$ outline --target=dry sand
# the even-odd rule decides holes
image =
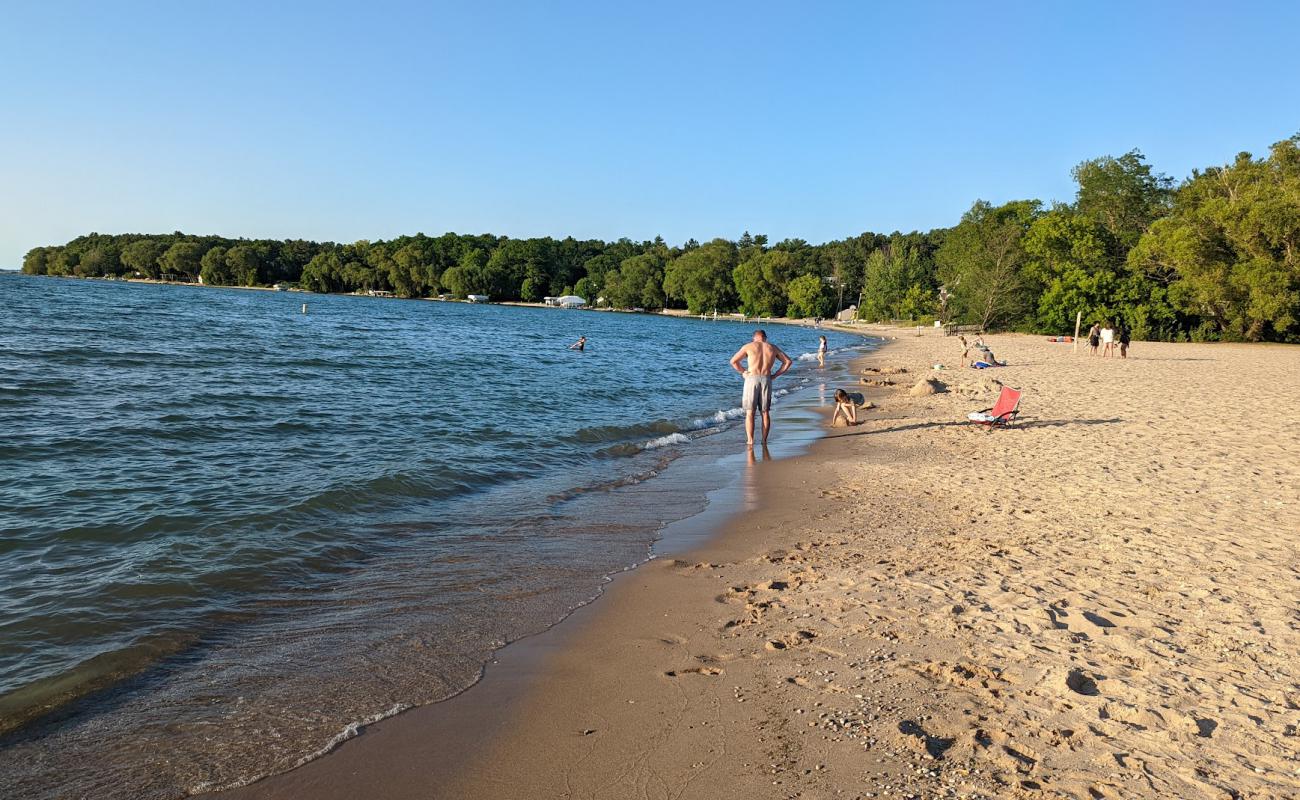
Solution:
[[[506,656],[479,686],[454,701],[389,720],[305,768],[234,793],[241,797],[660,798],[1057,797],[1300,798],[1300,522],[1300,348],[1138,343],[1127,361],[1095,358],[1033,337],[989,337],[1007,369],[929,371],[930,363],[957,363],[957,342],[928,332],[920,338],[901,332],[870,363],[907,368],[904,374],[867,376],[893,385],[857,386],[879,405],[860,427],[834,430],[803,459],[753,465],[748,485],[765,499],[701,550],[636,569],[573,621]],[[1024,391],[1022,421],[1012,429],[989,432],[961,422],[967,412],[992,405],[1000,381]],[[947,392],[914,397],[908,388],[930,376],[948,383]]]

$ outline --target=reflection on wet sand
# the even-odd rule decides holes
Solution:
[[[742,478],[742,488],[743,510],[748,511],[757,507],[759,496],[756,466],[761,462],[773,461],[773,457],[767,445],[763,443],[757,456],[754,446],[747,448],[747,467]]]

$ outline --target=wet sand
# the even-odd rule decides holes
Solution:
[[[389,719],[307,766],[229,794],[241,798],[385,798],[1078,797],[1282,798],[1300,796],[1300,561],[1296,517],[1300,502],[1300,349],[1289,347],[1137,343],[1129,360],[1094,358],[1036,337],[989,337],[1006,369],[930,371],[932,362],[956,365],[957,342],[928,330],[919,338],[906,331],[867,362],[908,372],[866,377],[880,385],[857,386],[878,404],[857,428],[832,430],[806,457],[752,465],[749,485],[764,498],[700,549],[659,559],[618,578],[602,598],[548,633],[508,647],[480,684],[456,699]],[[1001,381],[1024,391],[1022,420],[1014,429],[988,432],[961,421],[967,412],[992,405]],[[947,383],[946,392],[914,396],[909,387],[932,375]]]

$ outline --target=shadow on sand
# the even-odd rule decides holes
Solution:
[[[834,434],[828,434],[827,438],[838,438],[899,432],[948,427],[967,427],[973,430],[990,430],[965,420],[917,423],[873,430],[864,430]],[[1050,427],[1083,426],[1113,424],[1123,422],[1121,418],[1103,419],[1048,420],[1030,418],[1022,420],[1003,428],[999,428],[995,430],[1018,430],[1031,428]]]

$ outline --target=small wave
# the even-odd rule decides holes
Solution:
[[[361,720],[349,723],[337,734],[321,747],[297,760],[291,769],[295,769],[329,754],[343,743],[359,735],[367,726],[372,725],[412,708],[409,704],[399,703],[386,710],[370,715]],[[228,783],[218,783],[203,781],[189,787],[188,793],[192,795],[221,791],[228,791],[244,787],[270,776],[271,773],[256,773]]]
[[[547,497],[549,503],[563,502],[585,494],[609,491],[627,486],[636,485],[659,475],[666,466],[675,460],[676,456],[670,454],[659,457],[655,466],[645,471],[583,486],[574,487]],[[641,452],[641,447],[631,446],[633,452]],[[630,447],[625,445],[620,447]]]
[[[642,445],[642,449],[649,450],[673,444],[690,444],[691,438],[681,433],[673,433],[668,435],[651,440]]]
[[[679,426],[667,420],[655,420],[650,422],[626,425],[597,426],[579,429],[571,436],[575,440],[582,443],[598,443],[609,442],[655,434],[666,435],[679,431]]]
[[[295,764],[295,768],[328,754],[345,742],[359,735],[366,726],[374,724],[411,708],[409,704],[399,703],[387,710],[375,713],[358,721],[352,722],[346,725],[343,730],[330,739],[326,744],[317,750],[299,759]]]
[[[716,413],[710,416],[697,418],[690,423],[690,427],[695,430],[699,430],[708,428],[712,428],[725,423],[730,420],[743,416],[744,412],[743,408],[737,407],[725,410],[720,410]]]

